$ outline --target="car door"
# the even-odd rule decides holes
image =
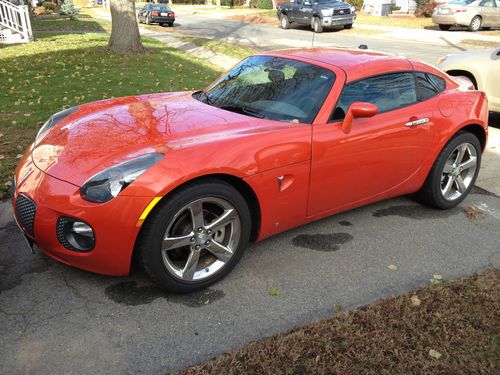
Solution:
[[[482,0],[479,5],[480,7],[480,12],[482,19],[482,25],[485,26],[491,26],[495,25],[496,17],[497,13],[496,10],[496,4],[495,0]]]
[[[350,206],[367,202],[396,188],[412,177],[420,168],[431,145],[433,112],[427,101],[418,102],[414,74],[409,71],[374,76],[350,83],[345,86],[328,123],[324,125],[314,125],[313,130],[312,159],[308,216],[341,210]],[[354,120],[351,131],[347,134],[342,131],[341,124],[349,105],[357,100],[377,104],[380,113],[370,118],[359,118]]]
[[[299,10],[300,11],[301,19],[300,23],[309,25],[311,24],[311,20],[313,8],[312,3],[311,1],[305,0]]]

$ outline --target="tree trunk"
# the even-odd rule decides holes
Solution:
[[[113,52],[122,53],[144,53],[145,49],[142,44],[136,19],[135,6],[135,0],[110,0],[110,6],[112,22],[112,30],[108,45]]]

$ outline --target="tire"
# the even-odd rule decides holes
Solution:
[[[482,18],[479,16],[474,16],[471,21],[468,27],[468,30],[472,32],[480,31],[482,23]]]
[[[228,183],[214,179],[181,187],[160,203],[145,223],[138,242],[138,255],[144,269],[153,281],[171,292],[180,293],[188,293],[203,289],[225,277],[237,264],[249,242],[251,225],[251,215],[247,203],[240,193]],[[211,227],[222,215],[228,215],[226,224]],[[194,267],[188,267],[188,260],[200,259],[192,262]],[[195,218],[198,217],[198,225],[194,228]],[[184,241],[173,240],[182,236]],[[201,216],[194,213],[203,212]],[[169,237],[173,241],[166,241]]]
[[[438,26],[440,30],[446,31],[450,29],[452,25],[443,24],[439,24]]]
[[[344,29],[352,29],[353,25],[354,24],[346,24],[345,26],[344,24]]]
[[[168,27],[173,27],[174,23],[172,22],[170,22],[166,25],[168,25]]]
[[[288,16],[285,14],[281,14],[280,19],[280,27],[283,29],[289,29],[290,27],[290,22]]]
[[[321,33],[323,31],[323,27],[322,27],[320,19],[318,17],[314,17],[312,24],[313,31],[316,33]]]
[[[442,209],[447,209],[455,207],[467,196],[474,185],[481,165],[481,145],[478,139],[474,134],[464,131],[460,131],[452,138],[442,150],[436,160],[423,186],[417,193],[417,197],[425,204],[432,207]],[[461,159],[456,165],[465,165],[464,162],[469,162],[475,156],[475,166],[462,169],[456,168],[454,166],[460,151],[458,151],[465,146],[467,149]],[[461,189],[459,189],[458,176],[463,184]]]
[[[163,27],[165,24],[163,23],[159,23],[159,26]]]

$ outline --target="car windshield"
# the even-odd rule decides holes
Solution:
[[[465,5],[471,4],[472,3],[477,0],[454,0],[449,2],[448,3],[448,4]]]
[[[312,2],[315,4],[327,4],[340,2],[337,0],[313,0]]]
[[[195,98],[207,104],[220,108],[249,116],[287,122],[312,123],[330,90],[335,80],[335,74],[328,70],[317,66],[302,62],[270,56],[253,56],[244,60],[205,91],[201,91],[194,94]]]
[[[151,6],[150,4],[150,9],[156,11],[167,11],[171,10],[165,5],[157,4],[152,4]]]

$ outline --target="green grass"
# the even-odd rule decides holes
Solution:
[[[221,73],[217,68],[193,56],[177,50],[168,48],[156,41],[143,38],[143,42],[149,53],[139,56],[119,55],[111,53],[106,47],[109,36],[104,34],[71,34],[61,35],[44,33],[36,35],[36,41],[28,44],[6,46],[0,49],[0,199],[8,189],[7,185],[19,157],[33,140],[38,128],[54,113],[68,107],[87,102],[106,98],[148,93],[195,89],[204,87]]]
[[[75,20],[71,20],[65,17],[58,17],[56,18],[35,18],[32,22],[32,27],[34,31],[88,31],[103,32],[111,30],[111,22],[107,20],[85,17],[80,17]]]
[[[217,40],[199,37],[195,37],[183,36],[181,40],[210,50],[214,52],[241,59],[257,52],[256,50],[238,45],[238,44],[219,41]]]

